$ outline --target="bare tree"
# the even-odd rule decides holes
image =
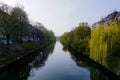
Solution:
[[[10,10],[10,8],[6,5],[3,4],[0,8],[0,32],[4,34],[4,36],[5,34],[7,39],[7,43],[9,46],[9,42],[11,34],[15,31],[14,30],[13,28],[14,28],[11,23],[12,23],[12,19],[10,15],[8,14]]]
[[[29,22],[28,17],[26,13],[23,9],[24,8],[19,7],[15,7],[12,9],[11,16],[15,19],[19,21],[15,23],[18,25],[16,29],[17,36],[19,37],[20,42],[22,42],[24,34],[28,26]]]

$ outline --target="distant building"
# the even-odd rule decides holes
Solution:
[[[5,39],[6,37],[4,34],[0,33],[0,39]]]
[[[1,33],[0,34],[0,44],[7,44],[7,42],[6,35],[5,35]],[[13,39],[11,37],[9,43],[12,44],[13,43]]]
[[[101,20],[97,22],[92,25],[93,27],[97,27],[98,25],[102,25],[106,26],[116,21],[120,24],[120,12],[116,11],[113,12],[106,17],[101,19]]]

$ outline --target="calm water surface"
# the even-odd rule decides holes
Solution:
[[[32,55],[28,57],[24,58],[26,59],[21,60],[9,67],[7,69],[0,72],[0,80],[116,80],[114,76],[108,72],[101,69],[96,65],[92,62],[86,59],[79,55],[76,55],[70,52],[64,52],[62,48],[63,48],[62,44],[60,42],[56,42],[56,44],[52,44],[41,50],[37,51]]]

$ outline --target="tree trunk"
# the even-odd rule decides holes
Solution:
[[[7,39],[7,45],[9,45],[10,35],[8,35],[10,34],[6,35]]]
[[[20,43],[23,43],[23,38],[22,40],[23,33],[22,24],[20,27]]]

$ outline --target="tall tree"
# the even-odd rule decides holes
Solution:
[[[10,7],[6,6],[8,5],[3,4],[0,8],[0,32],[5,35],[6,35],[7,41],[7,45],[9,45],[9,42],[11,34],[14,32],[14,26],[10,23],[12,23],[12,17],[8,14],[10,14],[9,10],[10,12]]]
[[[14,24],[17,24],[16,28],[17,26],[16,31],[17,32],[15,32],[18,37],[18,40],[19,38],[20,42],[23,42],[23,37],[26,30],[28,26],[29,22],[28,17],[26,13],[23,9],[22,7],[14,7],[11,12],[11,16],[15,18],[13,19],[19,20]]]
[[[80,23],[78,27],[74,30],[74,36],[75,40],[82,40],[90,37],[91,30],[89,26],[88,27],[88,23],[82,22],[84,23]]]

